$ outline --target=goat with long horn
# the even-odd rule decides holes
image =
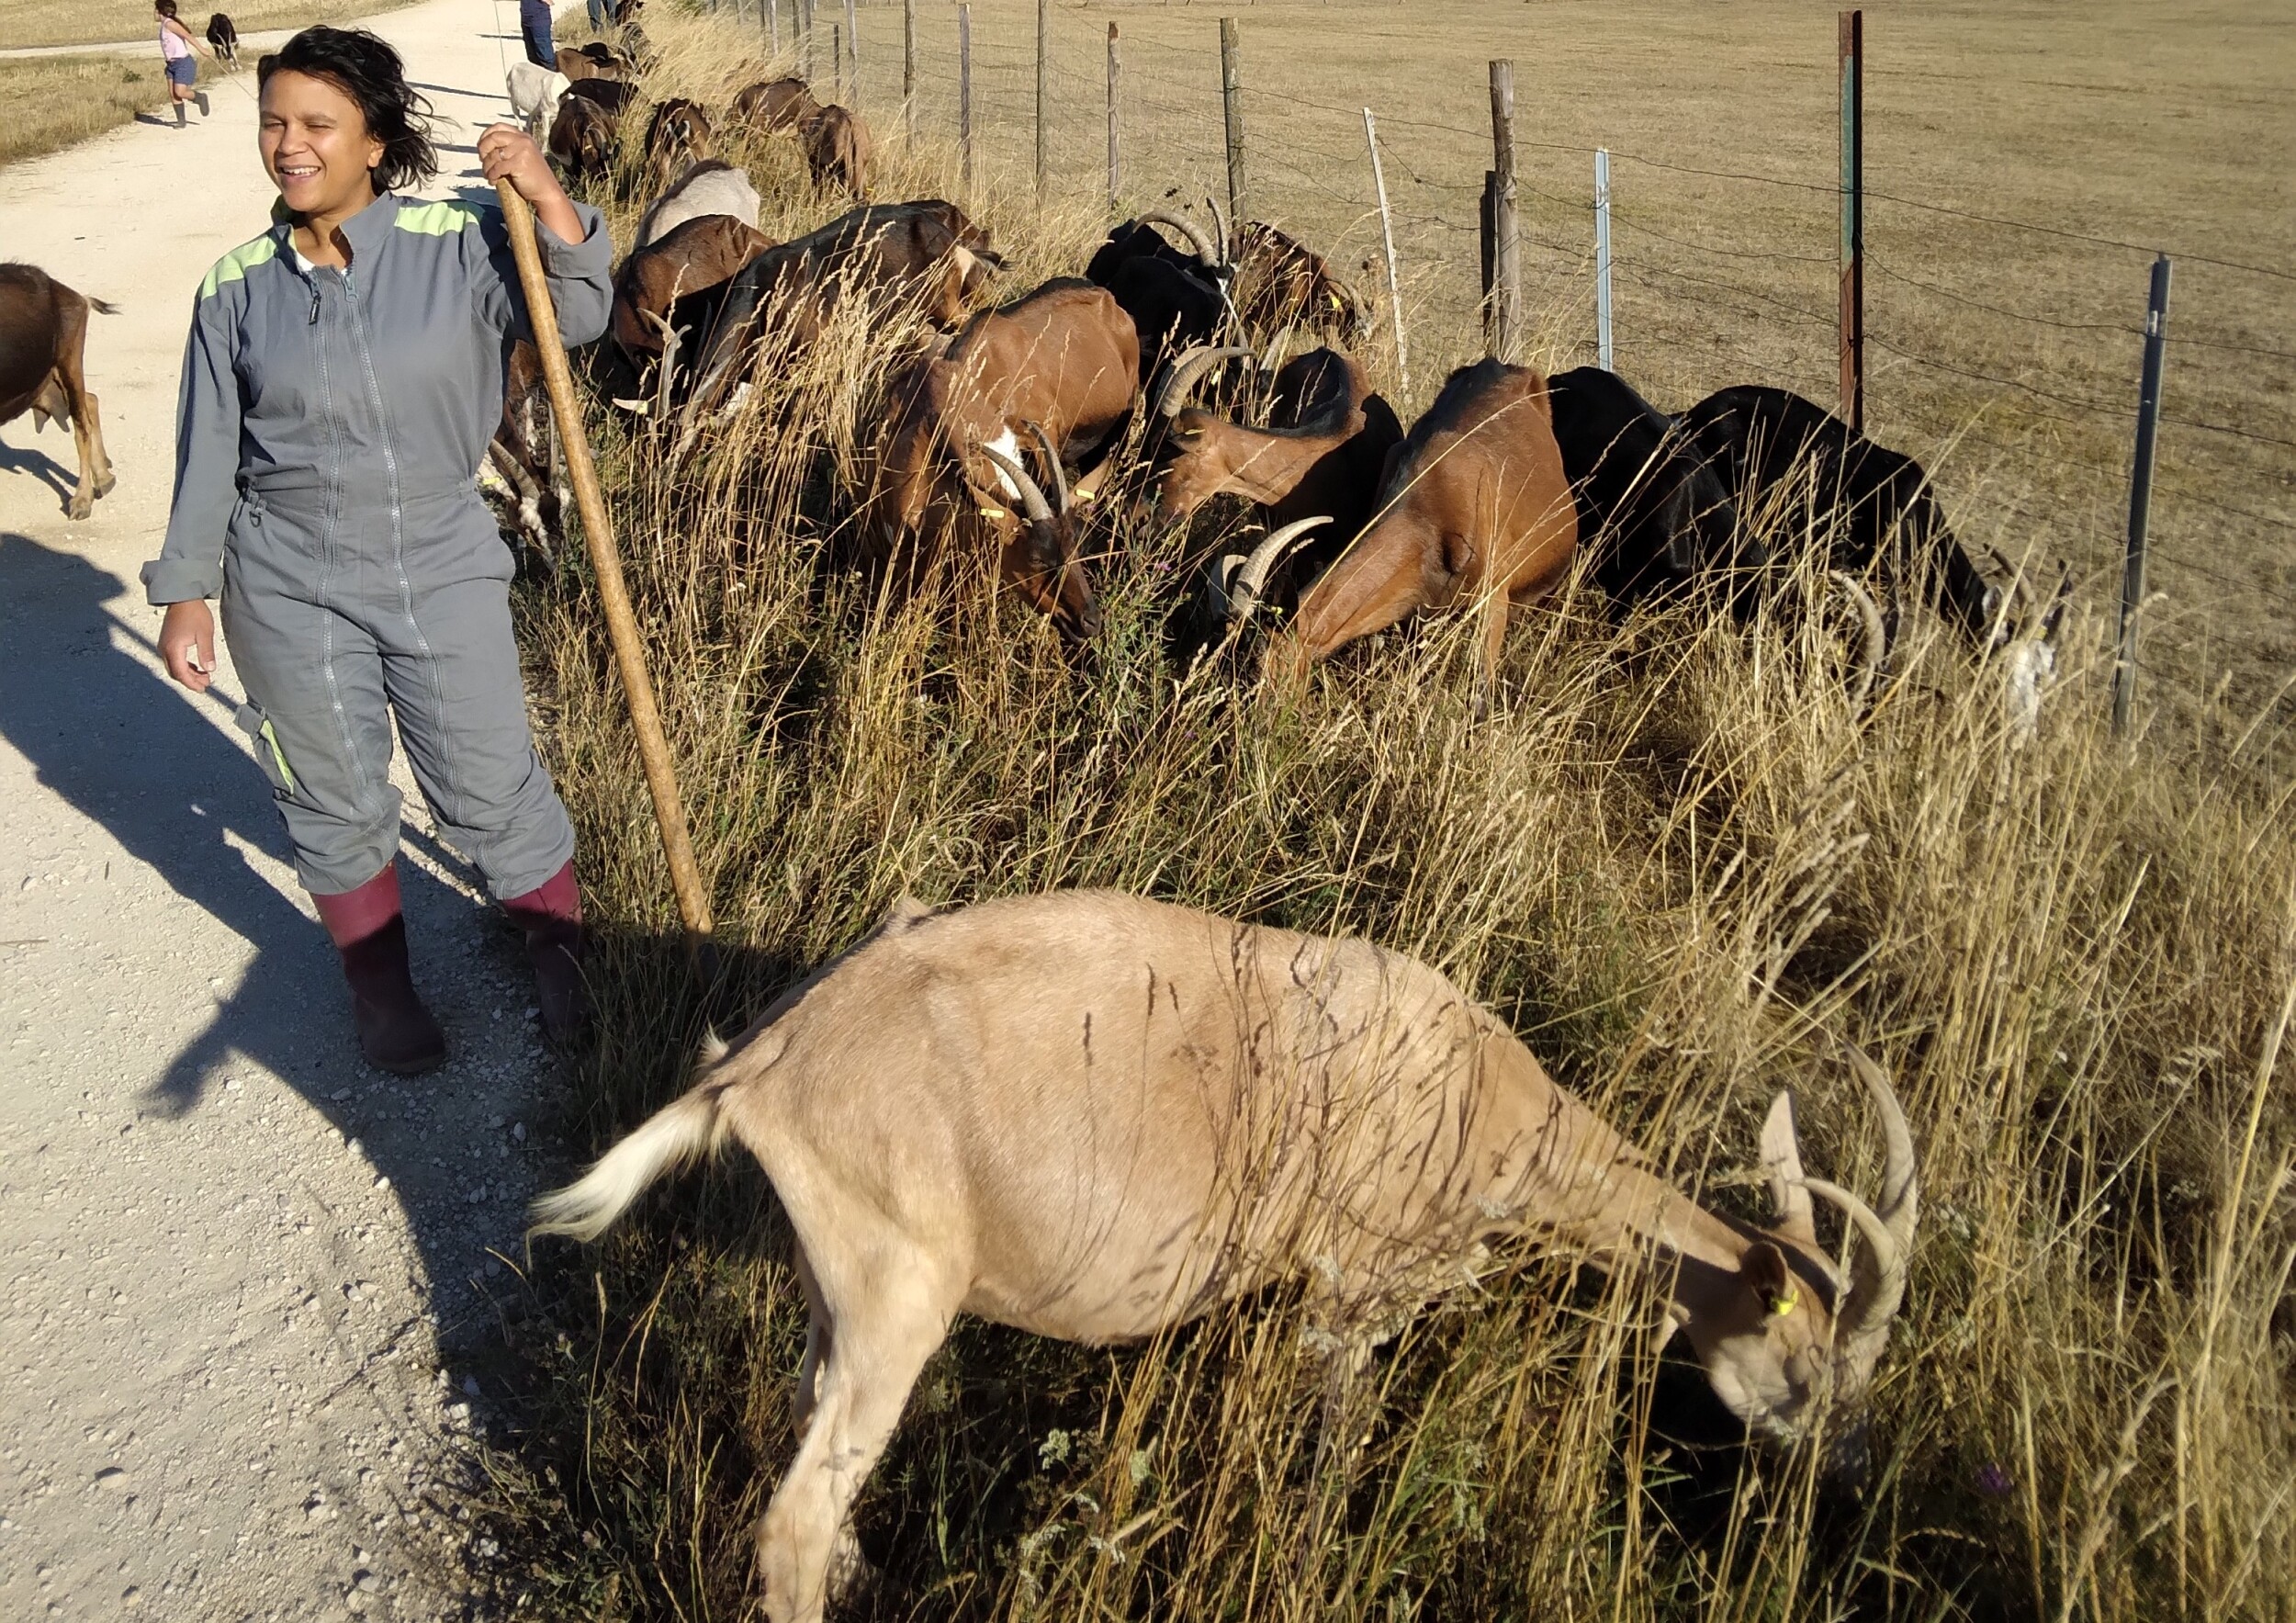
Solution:
[[[1883,1120],[1885,1171],[1875,1205],[1803,1172],[1788,1105],[1774,1108],[1761,1144],[1780,1216],[1767,1231],[1709,1212],[1661,1177],[1649,1158],[1549,1076],[1504,1024],[1431,968],[1365,941],[1311,937],[1109,892],[1071,892],[994,901],[940,915],[905,901],[860,945],[788,993],[681,1098],[637,1128],[576,1184],[536,1203],[537,1231],[594,1239],[663,1172],[737,1138],[767,1170],[794,1234],[812,1318],[794,1403],[801,1445],[755,1532],[768,1616],[779,1623],[816,1623],[850,1538],[850,1513],[919,1374],[960,1313],[1087,1345],[1142,1339],[1282,1280],[1306,1280],[1310,1307],[1343,1376],[1407,1313],[1452,1282],[1484,1238],[1526,1234],[1605,1267],[1647,1265],[1717,1396],[1757,1435],[1795,1439],[1866,1387],[1904,1294],[1918,1207],[1911,1133],[1878,1066],[1853,1056]],[[1842,1207],[1864,1243],[1846,1289],[1818,1246],[1811,1195]]]

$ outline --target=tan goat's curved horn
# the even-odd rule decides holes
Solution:
[[[1782,1089],[1773,1099],[1760,1136],[1761,1162],[1772,1199],[1773,1227],[1778,1234],[1814,1252],[1817,1246],[1813,1211],[1800,1156],[1792,1093]]]
[[[1885,1346],[1890,1324],[1902,1303],[1909,1263],[1887,1224],[1873,1208],[1851,1191],[1822,1178],[1806,1178],[1804,1188],[1838,1207],[1859,1231],[1865,1245],[1852,1257],[1851,1289],[1836,1312],[1834,1348],[1836,1358],[1860,1380],[1869,1377]]]
[[[1052,438],[1040,423],[1030,419],[1025,425],[1038,443],[1054,481],[1055,489],[1054,511],[1065,514],[1072,506],[1072,496],[1062,457]]]
[[[1852,692],[1851,709],[1862,716],[1882,671],[1886,653],[1886,636],[1883,616],[1869,590],[1853,577],[1838,570],[1829,570],[1829,580],[1849,598],[1859,617],[1862,630],[1861,664]]]
[[[1866,1088],[1880,1116],[1885,1144],[1885,1167],[1880,1212],[1901,1248],[1910,1250],[1918,1223],[1919,1195],[1916,1153],[1910,1128],[1886,1073],[1860,1048],[1851,1043],[1846,1051],[1852,1068]]]
[[[1202,229],[1182,216],[1161,212],[1141,214],[1137,219],[1142,225],[1167,225],[1187,239],[1201,265],[1209,268],[1215,267],[1222,262],[1214,242],[1203,232]]]
[[[1851,1065],[1867,1088],[1881,1117],[1885,1144],[1882,1206],[1878,1211],[1847,1189],[1818,1178],[1802,1180],[1808,1192],[1838,1207],[1859,1231],[1865,1243],[1852,1260],[1852,1287],[1836,1313],[1835,1352],[1839,1364],[1858,1381],[1869,1378],[1886,1343],[1889,1327],[1904,1299],[1919,1212],[1918,1179],[1912,1134],[1886,1076],[1863,1052],[1851,1045],[1848,1052]]]
[[[1311,529],[1331,522],[1330,515],[1318,515],[1289,523],[1263,539],[1236,571],[1229,596],[1229,617],[1232,620],[1244,619],[1256,610],[1267,578],[1287,549],[1300,536]]]
[[[974,449],[1005,474],[1013,482],[1027,517],[1034,523],[1049,523],[1053,514],[1041,488],[1019,462],[990,445],[976,442]]]
[[[1168,420],[1176,416],[1188,404],[1188,399],[1200,378],[1228,360],[1253,356],[1254,353],[1248,346],[1212,346],[1199,344],[1188,348],[1168,365],[1154,401],[1155,413]]]

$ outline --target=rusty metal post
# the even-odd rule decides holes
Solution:
[[[1864,336],[1863,181],[1862,9],[1839,13],[1840,272],[1839,336],[1841,415],[1851,427],[1863,432],[1864,406],[1863,372]]]
[[[2164,254],[2156,257],[2151,273],[2134,457],[2133,465],[2123,582],[2112,705],[2112,728],[2117,736],[2126,736],[2131,721],[2135,684],[2139,618],[2144,597],[2149,503],[2160,410],[2165,353],[2165,331],[2171,281],[2171,260]]]

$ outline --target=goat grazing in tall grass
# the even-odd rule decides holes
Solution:
[[[1790,1438],[1867,1386],[1903,1295],[1918,1205],[1912,1139],[1885,1076],[1852,1051],[1885,1126],[1885,1170],[1877,1205],[1802,1172],[1790,1107],[1781,1094],[1761,1135],[1777,1224],[1765,1231],[1710,1213],[1660,1178],[1645,1156],[1550,1077],[1504,1025],[1432,969],[1367,941],[1302,936],[1110,892],[1059,892],[937,914],[905,900],[861,943],[789,992],[732,1046],[708,1058],[699,1083],[619,1144],[580,1181],[536,1202],[536,1231],[594,1239],[661,1173],[735,1137],[760,1161],[789,1215],[811,1316],[795,1403],[800,1449],[754,1533],[768,1615],[778,1623],[812,1623],[859,1561],[849,1517],[921,1370],[961,1313],[1089,1345],[1138,1340],[1273,1284],[1303,1279],[1339,1376],[1450,1281],[1485,1237],[1529,1231],[1607,1266],[1654,1254],[1667,1299],[1667,1331],[1683,1330],[1720,1400],[1758,1434]],[[1817,1246],[1811,1195],[1840,1206],[1865,1241],[1846,1283]]]

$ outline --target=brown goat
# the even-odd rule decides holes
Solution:
[[[658,105],[649,120],[644,143],[650,173],[656,189],[665,186],[689,165],[710,159],[714,154],[713,130],[708,115],[700,105],[685,97],[672,97]]]
[[[793,342],[810,342],[842,299],[851,296],[914,298],[928,321],[946,331],[962,320],[966,303],[1003,265],[985,235],[958,206],[939,198],[856,208],[821,229],[767,251],[732,277],[700,367],[692,398],[698,410],[715,406],[746,372],[756,347],[769,330]]]
[[[1178,522],[1215,494],[1240,494],[1260,505],[1271,529],[1316,513],[1330,520],[1324,539],[1345,542],[1358,533],[1374,510],[1389,455],[1403,437],[1401,426],[1389,403],[1371,390],[1358,365],[1338,351],[1323,348],[1295,356],[1277,375],[1269,427],[1251,427],[1181,403],[1196,377],[1214,361],[1248,351],[1197,350],[1176,362],[1155,405],[1168,424],[1165,442],[1170,453],[1157,478],[1155,516],[1159,522]]]
[[[108,494],[117,484],[102,438],[96,396],[86,388],[84,357],[88,312],[117,313],[113,305],[80,294],[34,266],[0,262],[0,425],[30,410],[36,431],[52,418],[73,430],[80,476],[65,508],[69,518],[82,521],[91,516],[94,501]]]
[[[1075,641],[1097,635],[1101,616],[1075,549],[1072,489],[1064,465],[1100,454],[1120,435],[1131,411],[1136,384],[1138,339],[1131,321],[1107,291],[1078,278],[1049,282],[1010,305],[977,315],[940,356],[919,360],[894,387],[886,434],[865,499],[863,542],[875,562],[906,560],[913,572],[929,563],[927,538],[954,530],[995,547],[1002,578]],[[1058,495],[1051,501],[1026,470],[1021,434],[1035,440]]]
[[[783,129],[799,129],[823,109],[806,83],[801,78],[786,77],[774,81],[753,84],[737,94],[732,105],[732,118],[766,133]]]
[[[610,331],[615,344],[629,359],[639,364],[661,357],[673,307],[681,299],[720,287],[752,260],[776,243],[747,223],[730,215],[710,214],[685,220],[655,242],[628,254],[617,272]]]
[[[1544,377],[1538,371],[1488,359],[1457,370],[1396,455],[1383,487],[1379,513],[1301,600],[1274,663],[1297,672],[1341,647],[1418,612],[1473,603],[1483,615],[1480,671],[1485,682],[1495,673],[1512,608],[1536,603],[1560,583],[1578,544],[1576,508],[1552,428]]]
[[[826,106],[805,121],[799,130],[816,189],[841,188],[858,202],[866,201],[867,177],[872,144],[865,123],[841,105]]]

